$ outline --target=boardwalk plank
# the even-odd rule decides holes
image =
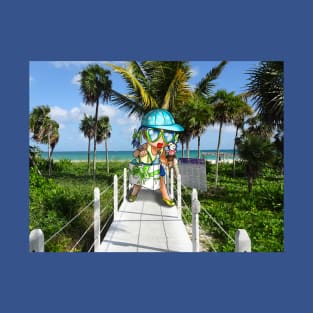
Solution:
[[[182,220],[178,216],[177,210],[176,206],[171,208],[164,206],[159,192],[155,192],[148,190],[141,190],[135,202],[131,203],[126,201],[119,211],[118,217],[111,225],[100,247],[100,252],[192,252],[192,244]]]

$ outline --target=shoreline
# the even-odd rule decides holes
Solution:
[[[128,162],[132,161],[129,159],[125,160],[109,160],[109,164],[111,162],[116,162],[121,163]],[[233,160],[231,159],[227,159],[223,160],[220,160],[220,164],[224,163],[231,164],[233,163]],[[69,160],[70,162],[75,163],[86,163],[89,161],[85,160]],[[216,160],[206,160],[207,163],[216,164]],[[98,160],[95,162],[100,163],[104,163],[107,161],[103,160]],[[56,159],[52,161],[56,163],[63,160],[61,160]],[[239,161],[241,160],[235,159],[235,161]],[[93,163],[93,160],[91,160],[90,163]]]

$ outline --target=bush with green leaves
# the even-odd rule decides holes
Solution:
[[[234,239],[236,230],[240,228],[246,229],[250,237],[252,244],[252,251],[266,252],[283,251],[284,247],[284,237],[283,192],[283,177],[279,171],[268,167],[264,168],[261,176],[256,179],[253,190],[249,193],[246,187],[246,182],[245,178],[241,176],[234,178],[232,176],[232,164],[220,164],[220,186],[218,190],[214,190],[214,165],[207,166],[207,171],[209,189],[208,192],[199,192],[199,198],[202,209],[200,213],[200,223],[201,227],[208,235],[213,236],[213,243],[216,250],[228,252],[235,251],[234,243],[227,236],[206,213],[205,211],[209,212],[220,224],[227,233]],[[183,191],[183,197],[186,203],[190,203],[191,188]],[[238,172],[243,174],[244,168],[242,164],[238,166]],[[191,223],[191,215],[189,214],[188,219]]]

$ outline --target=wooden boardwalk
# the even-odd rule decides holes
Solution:
[[[121,206],[116,217],[105,236],[100,246],[99,252],[192,252],[192,244],[185,227],[178,213],[177,206],[170,208],[163,204],[159,191],[141,190],[135,202],[131,203],[126,200]]]

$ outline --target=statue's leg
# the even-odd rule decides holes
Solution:
[[[141,186],[139,185],[134,184],[131,194],[132,195],[137,195],[141,188]]]
[[[163,199],[170,199],[169,195],[168,194],[165,182],[164,176],[160,176],[160,191]]]
[[[174,206],[175,204],[176,203],[172,200],[170,198],[168,194],[165,182],[164,176],[165,176],[165,170],[160,168],[160,190],[162,197],[163,202],[164,202],[169,206]]]
[[[134,202],[136,200],[137,196],[137,195],[139,192],[141,188],[141,186],[136,184],[134,184],[131,192],[128,196],[127,198],[129,202]]]

